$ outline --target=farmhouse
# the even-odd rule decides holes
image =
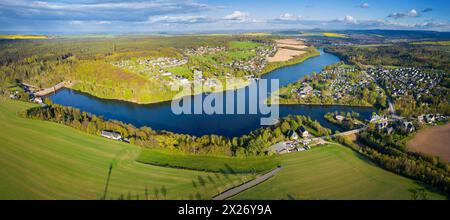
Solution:
[[[116,140],[121,140],[122,136],[120,135],[121,134],[113,131],[107,131],[103,130],[102,132],[101,130],[101,136],[111,139]]]

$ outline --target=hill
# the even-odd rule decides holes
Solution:
[[[49,122],[20,118],[16,113],[33,106],[33,104],[8,100],[0,98],[0,119],[3,123],[0,127],[0,177],[0,199],[101,199],[104,193],[105,185],[110,164],[113,164],[107,195],[107,199],[209,199],[215,194],[249,179],[252,175],[224,174],[185,170],[147,165],[135,161],[141,151],[139,147],[87,134],[63,125]]]
[[[409,179],[384,170],[378,167],[351,150],[340,145],[332,144],[332,145],[316,148],[309,151],[287,154],[282,156],[281,161],[283,168],[278,174],[267,181],[235,196],[233,199],[411,199],[413,194],[411,191],[424,188],[421,184]],[[425,189],[426,194],[428,199],[445,199],[445,197],[429,190]]]

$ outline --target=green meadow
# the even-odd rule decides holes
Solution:
[[[235,196],[231,199],[411,199],[412,194],[411,190],[421,189],[426,187],[415,181],[395,174],[380,168],[353,151],[336,143],[331,145],[314,148],[311,150],[302,152],[287,154],[281,156],[281,162],[283,169],[273,177],[267,181]],[[428,199],[445,199],[445,196],[439,194],[428,189],[425,189],[426,193]]]
[[[252,175],[210,173],[206,172],[170,168],[144,164],[135,161],[141,151],[139,147],[87,134],[63,125],[50,122],[21,118],[17,113],[35,105],[29,103],[7,100],[0,97],[0,119],[3,123],[0,127],[0,199],[99,199],[103,197],[109,169],[111,163],[113,167],[109,181],[106,199],[209,199],[216,194],[250,179]]]
[[[22,118],[18,113],[36,105],[32,104],[0,98],[0,119],[2,123],[0,130],[0,199],[103,199],[107,185],[106,199],[208,199],[221,192],[254,178],[254,170],[259,171],[267,170],[281,164],[284,168],[269,180],[237,195],[232,199],[412,199],[412,190],[424,189],[428,199],[445,199],[445,197],[412,180],[387,171],[380,168],[349,149],[337,144],[320,147],[307,151],[283,155],[276,157],[242,159],[238,158],[221,158],[175,154],[154,150],[143,150],[136,146],[91,135],[57,123]],[[215,172],[197,171],[193,169],[219,171]],[[108,175],[110,166],[112,166],[111,175]],[[238,173],[252,171],[246,174]],[[186,169],[170,168],[181,167]]]
[[[279,163],[278,158],[274,157],[256,157],[238,158],[201,155],[187,155],[174,152],[159,150],[153,150],[144,150],[138,158],[137,161],[143,163],[161,166],[165,166],[186,169],[199,170],[226,173],[249,173],[267,171],[275,168]]]

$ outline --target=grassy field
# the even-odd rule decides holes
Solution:
[[[159,150],[144,150],[138,158],[137,161],[148,164],[163,166],[176,167],[180,168],[198,170],[228,173],[248,173],[266,171],[275,168],[279,163],[276,157],[271,157],[238,158],[225,157],[209,156],[189,155]]]
[[[87,134],[63,125],[49,122],[27,119],[17,116],[17,112],[35,105],[29,103],[7,100],[0,98],[0,119],[2,123],[0,131],[0,199],[98,199],[102,198],[110,164],[113,164],[108,190],[107,199],[205,199],[209,199],[214,195],[226,189],[239,184],[252,178],[252,175],[221,174],[161,167],[143,164],[135,161],[141,150],[135,146]]]
[[[283,168],[278,174],[267,181],[234,197],[233,199],[411,199],[411,189],[424,188],[418,183],[409,179],[384,170],[374,165],[349,149],[339,145],[335,144],[328,146],[315,148],[309,151],[288,154],[282,156],[281,161]],[[445,199],[445,197],[427,190],[427,195],[429,199]]]

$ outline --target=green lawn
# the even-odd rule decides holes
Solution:
[[[274,169],[278,164],[279,166],[278,158],[272,157],[237,158],[212,156],[188,155],[168,151],[156,150],[144,150],[138,158],[137,161],[148,164],[188,169],[228,173],[248,173],[264,171]]]
[[[110,164],[114,164],[108,190],[108,199],[118,199],[122,197],[126,199],[145,199],[146,195],[145,190],[149,199],[195,199],[199,198],[208,199],[219,192],[248,180],[252,175],[221,174],[161,167],[143,164],[135,161],[141,150],[135,146],[87,134],[63,125],[49,122],[27,119],[17,116],[17,112],[35,105],[17,101],[6,100],[0,97],[0,118],[1,122],[0,131],[0,199],[100,199],[103,194],[107,175]]]
[[[409,190],[424,187],[414,181],[379,168],[363,158],[348,148],[335,144],[333,145],[315,148],[311,150],[302,152],[288,154],[281,156],[283,168],[278,174],[267,181],[237,195],[232,199],[410,199],[412,194]],[[429,199],[446,199],[441,195],[428,191],[426,192]]]

